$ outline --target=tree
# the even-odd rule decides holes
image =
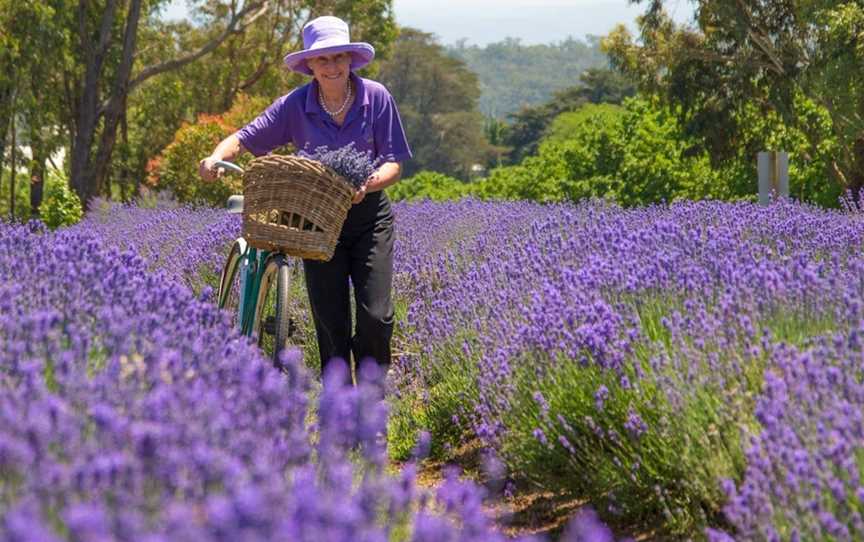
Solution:
[[[509,38],[483,46],[467,46],[464,40],[446,48],[448,54],[465,62],[469,69],[478,75],[481,91],[478,106],[483,115],[490,115],[501,120],[525,107],[536,106],[548,101],[555,92],[571,87],[585,69],[605,67],[609,62],[600,49],[598,37],[588,36],[586,41],[570,38],[557,43],[529,45],[522,44],[517,38]]]
[[[224,25],[214,37],[195,50],[143,67],[133,74],[134,61],[138,46],[138,32],[143,18],[153,17],[162,1],[129,0],[128,5],[120,0],[107,0],[97,5],[81,0],[75,17],[68,17],[67,22],[78,43],[75,61],[64,71],[65,85],[71,92],[67,96],[67,105],[72,113],[71,122],[70,183],[86,206],[92,197],[104,191],[105,181],[116,140],[117,128],[125,111],[129,93],[145,81],[161,73],[177,69],[211,52],[232,34],[243,30],[269,9],[269,3],[262,1],[247,2],[240,7],[216,5],[225,8]]]
[[[35,215],[40,205],[45,175],[45,160],[63,143],[63,135],[59,127],[59,91],[57,65],[67,42],[56,23],[54,6],[39,2],[16,2],[0,0],[0,59],[0,166],[8,147],[12,164],[9,171],[17,171],[18,166],[23,165],[30,170],[29,210],[16,201],[16,175],[10,174],[10,213],[22,216]],[[29,147],[31,154],[29,162],[21,151],[22,147]]]
[[[447,55],[431,34],[403,27],[395,45],[393,57],[381,65],[379,79],[391,92],[399,108],[409,142],[416,157],[405,165],[405,175],[409,176],[420,170],[431,170],[464,179],[468,178],[471,164],[484,163],[496,151],[486,140],[483,133],[483,119],[476,107],[479,91],[476,76],[468,70],[464,63]]]
[[[505,135],[504,144],[511,148],[508,159],[511,164],[521,162],[525,157],[536,153],[539,143],[552,120],[564,112],[576,110],[586,103],[607,103],[619,104],[628,96],[632,96],[635,92],[634,84],[625,77],[608,69],[588,69],[580,75],[580,84],[555,92],[551,100],[538,106],[524,108],[510,116],[512,122]]]
[[[666,102],[680,107],[679,113],[689,132],[702,136],[715,164],[735,155],[747,106],[754,106],[765,114],[776,113],[784,124],[805,134],[811,144],[801,157],[809,162],[819,152],[824,136],[822,126],[810,124],[811,109],[800,104],[814,104],[827,112],[832,133],[837,143],[837,153],[826,165],[827,173],[833,176],[841,188],[858,192],[864,185],[864,69],[864,7],[858,2],[763,0],[748,3],[741,0],[698,0],[696,14],[696,28],[677,27],[664,13],[662,0],[649,0],[645,14],[640,20],[641,44],[637,44],[623,26],[612,32],[603,44],[615,66],[638,80],[642,89],[663,96]]]
[[[608,68],[589,68],[580,75],[580,86],[576,88],[575,93],[589,103],[596,104],[620,104],[627,98],[635,95],[636,91],[634,82],[619,72]]]
[[[248,90],[270,77],[271,69],[289,49],[299,44],[299,28],[312,17],[329,12],[348,19],[355,38],[368,39],[384,53],[396,35],[390,0],[372,0],[360,3],[343,0],[195,0],[196,26],[163,23],[157,15],[168,0],[51,0],[41,3],[15,3],[10,0],[0,0],[5,11],[18,4],[34,12],[41,8],[54,14],[47,24],[14,25],[13,37],[3,36],[4,44],[39,43],[60,44],[35,56],[51,68],[42,88],[41,103],[62,114],[55,118],[34,119],[28,125],[35,141],[47,127],[68,135],[70,183],[85,204],[95,195],[107,193],[111,173],[129,176],[132,167],[144,167],[140,149],[133,149],[135,137],[129,134],[129,107],[134,92],[164,74],[174,73],[217,51],[225,51],[217,67],[219,80],[201,79],[197,96],[207,93],[209,108],[225,110],[239,91]],[[5,50],[0,59],[8,70],[0,80],[0,127],[6,135],[12,117],[10,103],[30,65],[15,62],[16,56]],[[170,135],[181,120],[176,108],[169,106],[164,108],[172,113]],[[121,165],[114,162],[120,131]],[[194,107],[181,113],[190,118],[198,111]],[[198,70],[204,78],[208,70]],[[157,117],[162,111],[152,110]]]
[[[269,105],[269,100],[262,98],[249,98],[244,95],[239,95],[232,109],[221,115],[201,114],[194,124],[186,124],[179,128],[170,144],[165,147],[159,155],[150,160],[147,166],[147,183],[150,187],[170,191],[175,199],[182,202],[207,203],[213,205],[222,205],[231,194],[242,192],[242,186],[237,176],[226,175],[216,182],[204,182],[198,174],[198,160],[207,154],[223,139],[250,121]],[[243,168],[251,157],[246,155],[239,158],[238,164]],[[273,151],[284,155],[287,149],[279,149]]]

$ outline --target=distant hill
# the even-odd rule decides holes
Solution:
[[[510,38],[481,47],[476,45],[466,46],[464,41],[445,47],[448,54],[465,62],[469,69],[478,75],[482,94],[478,104],[481,112],[505,121],[508,114],[514,112],[527,105],[539,105],[549,100],[554,92],[578,84],[580,74],[586,69],[594,67],[608,67],[607,57],[600,50],[598,37],[589,36],[586,41],[570,38],[562,42],[545,45],[522,45],[518,39]]]

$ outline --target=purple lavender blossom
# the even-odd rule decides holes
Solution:
[[[626,210],[601,202],[543,206],[522,202],[490,203],[468,200],[459,203],[395,205],[401,229],[396,242],[394,287],[407,308],[397,369],[401,397],[427,397],[456,357],[468,383],[442,425],[473,431],[509,467],[543,469],[554,459],[557,479],[575,482],[567,490],[594,497],[614,494],[617,511],[661,510],[668,524],[692,528],[695,511],[721,505],[733,537],[744,539],[818,539],[823,531],[860,539],[862,402],[859,365],[864,337],[864,257],[864,224],[859,217],[787,203],[771,207],[705,202]],[[190,539],[239,538],[242,531],[252,539],[387,539],[388,529],[372,511],[403,510],[414,493],[410,476],[392,480],[381,472],[387,411],[378,388],[362,374],[359,389],[324,388],[319,406],[310,404],[311,381],[298,354],[286,360],[292,376],[276,375],[208,299],[205,275],[217,272],[227,245],[240,231],[238,217],[207,209],[113,207],[91,214],[81,225],[52,233],[36,225],[0,225],[0,471],[16,482],[0,513],[2,530],[44,524],[49,516],[95,538],[108,521],[113,538]],[[458,488],[440,498],[466,507],[451,510],[455,524],[426,508],[409,518],[416,539],[483,540],[488,523],[474,513],[483,497]],[[537,455],[528,464],[512,454],[518,437],[530,441]],[[310,408],[320,409],[314,439],[304,423]],[[742,480],[719,491],[718,478]],[[364,462],[363,478],[348,457]]]
[[[624,428],[628,431],[630,435],[637,439],[643,435],[648,430],[648,426],[642,419],[636,411],[631,407],[628,411],[627,419],[624,423]]]
[[[611,531],[599,518],[593,509],[589,508],[579,511],[569,522],[564,534],[561,538],[562,542],[614,542],[615,539]]]
[[[298,152],[299,156],[319,161],[350,181],[355,188],[360,188],[376,170],[378,164],[377,160],[373,160],[371,151],[360,151],[355,149],[353,142],[345,146],[332,150],[326,146],[320,146],[311,151],[305,149]]]

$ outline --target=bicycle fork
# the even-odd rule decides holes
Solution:
[[[240,261],[240,290],[243,294],[240,299],[238,310],[241,324],[241,333],[248,336],[252,336],[262,279],[265,269],[265,263],[269,255],[268,251],[260,251],[250,246],[246,255]]]
[[[241,325],[241,333],[247,334],[246,330],[249,320],[246,315],[247,306],[249,306],[249,298],[248,285],[249,287],[248,274],[250,265],[251,255],[244,255],[240,261],[240,283],[239,288],[241,293],[238,305],[238,321]]]

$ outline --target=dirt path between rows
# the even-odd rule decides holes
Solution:
[[[544,536],[553,541],[561,536],[569,520],[587,503],[581,500],[537,488],[526,483],[516,483],[515,489],[510,496],[506,496],[499,490],[500,495],[486,502],[485,509],[499,530],[508,537],[514,537],[534,534]],[[461,470],[463,479],[471,480],[479,485],[488,487],[488,481],[482,467],[482,446],[475,440],[461,446],[454,451],[450,460],[446,461],[427,459],[418,464],[416,482],[420,488],[434,490],[444,482],[445,470],[449,465],[456,465]],[[662,540],[651,533],[635,533],[630,529],[614,529],[617,539],[630,538],[638,542]]]

